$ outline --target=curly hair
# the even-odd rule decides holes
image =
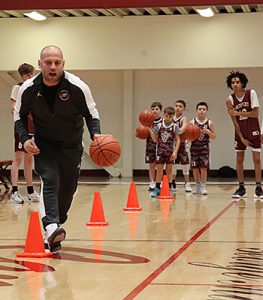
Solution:
[[[248,84],[248,79],[246,75],[245,74],[238,71],[231,71],[228,77],[227,76],[226,84],[227,82],[227,87],[232,89],[231,84],[233,78],[239,78],[240,82],[241,82],[242,88],[246,88],[247,82]]]

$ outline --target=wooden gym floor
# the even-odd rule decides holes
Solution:
[[[248,197],[246,201],[235,202],[230,198],[237,185],[217,183],[208,184],[208,196],[185,195],[182,184],[178,186],[174,201],[160,201],[149,197],[146,184],[137,181],[136,187],[139,204],[142,209],[142,213],[125,213],[123,209],[127,202],[130,184],[123,182],[114,182],[110,184],[100,183],[80,183],[65,227],[67,234],[61,253],[53,258],[34,259],[36,258],[17,259],[16,254],[23,251],[26,239],[30,213],[39,208],[37,203],[26,203],[22,205],[12,205],[9,199],[10,195],[2,192],[0,206],[0,291],[1,299],[24,300],[33,299],[48,300],[64,299],[71,300],[94,299],[98,300],[139,299],[143,300],[148,299],[202,300],[207,299],[263,299],[263,202],[253,200],[254,184],[247,185]],[[108,227],[92,228],[86,226],[86,222],[90,221],[94,192],[100,192],[105,218],[109,223]],[[21,195],[25,196],[25,186],[20,186]]]

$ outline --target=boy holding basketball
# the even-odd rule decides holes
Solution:
[[[175,182],[177,170],[175,165],[181,164],[182,166],[183,173],[185,182],[185,192],[190,192],[192,191],[189,180],[189,172],[190,168],[189,159],[189,155],[188,146],[185,141],[181,141],[180,146],[178,151],[177,160],[176,158],[175,163],[173,166],[173,175],[172,186],[175,191],[176,189],[176,182]],[[174,120],[175,124],[177,124],[180,130],[180,134],[184,133],[187,125],[187,118],[182,114],[185,110],[186,106],[186,104],[184,100],[177,100],[174,105],[175,111],[175,115]]]
[[[244,184],[244,178],[243,165],[247,146],[251,147],[255,173],[255,178],[256,184],[254,197],[261,199],[263,198],[263,193],[261,185],[261,160],[260,156],[261,148],[261,134],[258,117],[259,117],[259,102],[255,90],[251,89],[246,89],[246,87],[248,80],[245,74],[237,71],[235,72],[231,72],[226,81],[228,88],[232,88],[233,92],[227,99],[226,104],[235,129],[235,139],[236,161],[236,165],[237,175],[239,183],[239,187],[232,195],[233,198],[243,198],[247,196]]]
[[[199,127],[201,131],[200,137],[196,140],[192,141],[190,149],[191,159],[191,167],[193,171],[193,174],[196,185],[195,189],[193,190],[193,194],[207,195],[208,193],[206,188],[207,170],[209,167],[209,156],[210,152],[209,147],[209,143],[210,139],[214,140],[216,136],[213,124],[211,120],[206,117],[208,109],[208,106],[206,102],[199,102],[196,106],[197,116],[189,122]]]
[[[145,162],[145,163],[149,164],[149,175],[150,181],[148,191],[153,191],[155,187],[155,175],[156,177],[155,170],[156,149],[156,142],[154,142],[150,135],[149,135],[146,141]],[[151,127],[153,130],[157,125],[157,124],[161,122],[162,118],[161,119],[162,105],[160,102],[153,102],[151,105],[151,110],[154,114],[156,118],[155,119],[152,126]]]
[[[163,176],[163,166],[166,165],[166,174],[168,178],[170,189],[172,184],[172,168],[173,162],[177,157],[178,150],[180,145],[179,128],[177,124],[175,124],[173,120],[175,115],[175,111],[174,107],[166,107],[164,111],[163,120],[152,130],[150,127],[149,131],[152,138],[157,144],[156,154],[156,158],[155,162],[157,167],[156,181],[156,185],[154,190],[152,191],[151,196],[155,197],[160,195],[160,189],[161,183]]]

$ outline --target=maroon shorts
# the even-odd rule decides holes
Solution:
[[[246,150],[246,146],[242,143],[239,137],[240,136],[235,136],[235,150],[240,151],[244,151]],[[251,144],[251,148],[256,149],[261,149],[261,138],[262,137],[258,136],[252,140],[249,140]]]
[[[158,151],[157,152],[155,163],[158,164],[173,164],[173,161],[171,161],[172,152],[168,152]]]
[[[19,138],[19,136],[17,132],[15,130],[14,134],[15,148],[15,152],[20,151],[26,152],[22,143]],[[28,135],[32,137],[34,135],[30,134]]]
[[[156,154],[154,150],[154,152],[146,151],[145,159],[145,163],[154,163],[156,159]]]
[[[186,148],[185,143],[181,143],[177,154],[177,158],[174,162],[174,164],[188,165],[189,163],[189,154]]]

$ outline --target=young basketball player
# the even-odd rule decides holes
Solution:
[[[173,120],[175,115],[175,111],[174,107],[166,107],[163,115],[163,119],[153,130],[149,129],[152,138],[157,144],[156,154],[156,158],[155,162],[157,167],[156,181],[156,185],[154,190],[152,191],[151,196],[154,197],[160,195],[160,189],[161,183],[163,176],[163,168],[166,164],[166,174],[168,178],[170,189],[172,184],[172,168],[173,162],[177,157],[178,150],[180,145],[179,128],[177,124],[175,124]]]
[[[24,176],[26,181],[27,187],[27,194],[28,200],[33,201],[39,201],[39,196],[34,190],[32,180],[32,171],[33,155],[29,153],[25,152],[23,145],[16,130],[14,130],[15,146],[15,155],[12,163],[11,170],[12,192],[11,198],[11,202],[15,204],[22,204],[24,201],[20,195],[18,189],[18,180],[19,168],[23,160],[24,162]],[[34,68],[31,64],[23,63],[18,69],[19,74],[22,80],[21,82],[13,86],[10,99],[11,101],[11,111],[13,115],[14,109],[16,102],[19,88],[23,83],[26,80],[33,77]],[[33,127],[33,123],[31,115],[29,114],[27,119],[27,123],[30,135],[33,136],[34,132]]]
[[[149,177],[150,181],[149,186],[149,191],[153,191],[155,187],[155,176],[156,178],[155,169],[156,149],[156,142],[154,142],[150,135],[149,135],[146,141],[145,163],[149,164]],[[161,120],[162,104],[159,102],[153,102],[151,105],[151,110],[155,115],[156,117],[154,123],[153,122],[152,128],[156,127],[159,122],[160,124]]]
[[[188,144],[184,141],[180,143],[180,145],[177,157],[173,166],[173,177],[172,186],[175,191],[176,189],[176,182],[175,182],[177,171],[176,165],[181,164],[182,166],[183,173],[185,182],[185,192],[190,192],[192,191],[189,180],[189,169],[190,171],[189,157]],[[175,114],[174,121],[178,126],[180,130],[180,134],[184,133],[185,130],[187,125],[187,119],[183,114],[185,110],[186,106],[186,104],[184,100],[177,100],[174,105],[175,109]]]
[[[216,136],[213,124],[211,120],[206,117],[208,109],[208,106],[206,102],[199,102],[196,106],[197,115],[190,123],[197,125],[201,131],[200,137],[196,140],[191,143],[190,151],[191,155],[191,167],[193,171],[194,179],[196,183],[195,189],[193,191],[194,195],[195,194],[207,195],[208,193],[206,187],[207,171],[209,167],[209,156],[210,152],[209,147],[209,140],[212,139],[214,140]]]
[[[233,198],[243,198],[247,196],[244,184],[244,178],[243,165],[247,146],[251,147],[255,173],[255,178],[256,184],[254,198],[263,198],[263,192],[261,186],[261,160],[260,156],[261,148],[261,135],[258,117],[259,117],[259,102],[255,90],[246,88],[248,80],[245,74],[237,71],[238,72],[231,72],[227,79],[227,86],[235,92],[227,98],[226,104],[235,129],[235,139],[236,161],[236,167],[239,184],[239,188],[232,195]]]

